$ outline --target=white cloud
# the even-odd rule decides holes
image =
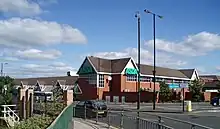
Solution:
[[[57,22],[53,22],[38,20],[31,19],[27,18],[27,19],[16,18],[12,18],[8,20],[0,20],[0,45],[4,45],[8,47],[18,47],[25,48],[35,46],[47,46],[62,43],[86,43],[87,41],[86,37],[81,33],[81,31],[68,25],[62,24],[58,24]]]
[[[220,49],[220,35],[212,33],[206,32],[201,32],[199,33],[194,35],[190,35],[183,40],[184,41],[174,42],[158,39],[156,39],[156,48],[163,51],[172,53],[177,54],[188,56],[197,56],[204,55],[211,51],[218,50]],[[151,40],[146,42],[146,46],[148,47],[152,47],[153,45],[153,40]]]
[[[36,49],[29,49],[25,50],[19,50],[13,53],[13,57],[14,56],[18,58],[25,59],[35,59],[42,60],[55,59],[59,57],[60,55],[61,57],[61,52],[57,50],[49,50],[43,51]]]
[[[34,2],[30,0],[1,0],[0,3],[0,12],[7,13],[12,13],[19,14],[21,16],[28,16],[37,15],[43,12],[38,3]]]
[[[135,48],[128,48],[120,52],[99,52],[91,54],[89,54],[95,56],[99,57],[112,59],[119,58],[128,57],[132,57],[137,63],[137,49]],[[174,68],[182,66],[187,64],[187,62],[177,59],[176,59],[171,56],[164,54],[166,53],[157,52],[156,55],[156,65],[167,67]],[[143,64],[147,64],[152,65],[153,63],[153,56],[151,52],[145,49],[141,49],[141,63]]]
[[[18,68],[13,68],[11,67],[7,69],[6,74],[13,77],[32,77],[55,76],[66,76],[68,71],[72,71],[72,73],[76,74],[77,70],[78,69],[73,68],[73,67],[61,62],[53,62],[55,63],[45,65],[43,64],[24,64]]]

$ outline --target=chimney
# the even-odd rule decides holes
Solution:
[[[71,72],[69,70],[67,73],[67,76],[71,76]]]

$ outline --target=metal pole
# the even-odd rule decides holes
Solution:
[[[154,64],[153,69],[153,79],[154,77],[153,81],[154,85],[153,94],[153,110],[155,110],[156,99],[154,98],[156,98],[155,94],[155,90],[156,76],[155,78],[156,74],[156,52],[155,37],[155,14],[153,14],[153,31],[154,45],[154,62],[153,66]]]
[[[183,113],[185,111],[184,108],[184,96],[185,98],[184,93],[184,88],[182,88],[182,95],[183,93],[182,98],[182,102],[183,108],[182,106]]]
[[[140,17],[138,17],[138,103],[137,108],[139,111],[140,107],[140,45],[141,47],[140,40]],[[139,118],[139,114],[138,112],[138,116]]]
[[[138,84],[137,91],[138,89],[137,93],[138,91],[138,95],[137,98],[138,96],[137,108],[138,112],[137,110],[137,129],[139,129],[139,120],[140,112],[139,114],[140,104],[140,45],[141,47],[140,40],[140,15],[138,11],[137,14],[135,16],[137,19],[137,27],[138,31],[137,29],[138,44],[138,82],[137,86]]]
[[[3,75],[3,63],[1,63],[1,78]]]

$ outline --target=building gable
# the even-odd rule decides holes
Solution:
[[[92,65],[91,64],[89,60],[87,59],[89,58],[86,58],[83,63],[79,69],[77,73],[78,75],[87,74],[92,74],[96,73],[96,71]]]
[[[197,70],[195,69],[192,75],[191,80],[195,80],[196,78],[198,81],[199,77]]]
[[[137,66],[136,65],[132,59],[131,57],[130,59],[123,70],[121,74],[138,74]]]

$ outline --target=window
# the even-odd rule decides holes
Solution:
[[[183,81],[179,80],[173,80],[173,83],[181,83]]]
[[[137,75],[127,75],[126,78],[127,81],[137,81]]]
[[[99,87],[104,87],[104,75],[100,74],[99,77]]]
[[[172,80],[170,79],[165,79],[165,82],[168,83],[172,83]]]
[[[142,77],[140,78],[142,82],[151,82],[151,78],[149,77]]]
[[[165,79],[160,78],[156,78],[156,82],[161,82]]]

